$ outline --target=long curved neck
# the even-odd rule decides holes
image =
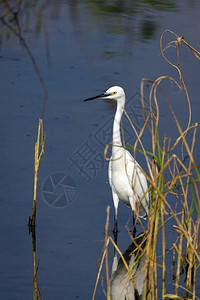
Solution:
[[[112,154],[112,158],[115,159],[120,158],[123,152],[123,148],[117,146],[122,146],[120,130],[121,124],[121,118],[123,113],[123,109],[124,103],[118,103],[117,105],[117,109],[115,115],[113,126],[113,141]],[[115,162],[117,162],[116,160]],[[113,162],[114,164],[114,161]]]
[[[120,146],[122,145],[121,140],[120,128],[121,124],[121,119],[123,112],[123,107],[120,103],[119,105],[118,103],[117,108],[115,115],[113,126],[113,145],[120,145]]]

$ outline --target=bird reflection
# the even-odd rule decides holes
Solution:
[[[131,271],[132,276],[135,283],[135,288],[128,274],[124,264],[121,257],[118,262],[117,253],[115,249],[114,255],[111,274],[110,281],[110,295],[112,300],[131,300],[140,299],[140,295],[141,295],[143,291],[144,281],[144,267],[146,259],[145,254],[141,255],[144,250],[146,242],[146,236],[140,234],[135,238],[133,243],[127,248],[123,255],[126,262],[128,266]]]

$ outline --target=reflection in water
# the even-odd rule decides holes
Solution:
[[[2,0],[0,3],[0,7],[1,17],[0,15],[1,24],[3,24],[3,27],[0,32],[0,44],[2,45],[3,40],[8,36],[7,40],[13,35],[18,38],[19,42],[26,51],[31,61],[33,66],[41,85],[44,92],[43,109],[42,107],[41,117],[43,118],[45,113],[46,105],[48,97],[48,92],[44,81],[37,64],[34,56],[24,37],[24,33],[27,32],[27,27],[29,24],[29,20],[33,25],[33,21],[30,17],[30,12],[35,12],[37,0],[34,6],[30,0],[29,6],[26,0],[24,4],[23,1],[8,1]],[[40,32],[41,30],[43,17],[42,19],[42,13],[44,8],[43,5],[37,13],[36,24],[35,32]],[[46,51],[47,55],[50,51]],[[48,6],[46,2],[45,7]]]
[[[146,239],[145,235],[138,235],[134,240],[134,241],[126,250],[123,255],[130,270],[135,284],[135,288],[128,274],[124,264],[121,257],[118,262],[116,249],[114,252],[114,256],[113,260],[111,276],[110,281],[110,294],[112,300],[129,300],[140,299],[140,295],[141,295],[143,291],[144,281],[144,267],[146,260],[144,253],[142,256],[142,251],[145,249]]]
[[[41,299],[40,293],[38,287],[37,280],[37,276],[38,266],[36,264],[36,242],[35,227],[33,226],[32,225],[31,230],[29,226],[29,235],[31,232],[32,236],[32,243],[33,259],[33,300]]]
[[[70,8],[71,16],[71,21],[74,29],[74,33],[79,44],[81,51],[88,60],[92,66],[94,72],[107,84],[110,80],[108,73],[104,68],[107,63],[102,64],[102,59],[111,60],[117,58],[124,65],[126,72],[131,69],[131,50],[137,40],[144,42],[152,39],[160,28],[159,19],[156,17],[163,11],[168,11],[166,10],[177,11],[179,8],[175,0],[163,1],[134,1],[129,0],[123,1],[109,1],[105,0],[97,1],[85,1],[87,4],[87,10],[89,13],[85,20],[87,26],[82,26],[82,10],[80,1],[75,1],[75,5],[71,0],[72,4]],[[113,70],[113,75],[118,75],[121,71],[119,70]],[[95,18],[95,22],[90,24],[92,17]],[[91,44],[91,36],[93,41]],[[100,61],[96,58],[101,58]]]
[[[110,59],[114,56],[123,54],[123,60],[129,67],[130,55],[130,47],[135,41],[135,35],[139,35],[138,39],[144,41],[153,38],[159,26],[158,21],[153,14],[150,13],[152,8],[154,11],[177,10],[178,6],[174,0],[158,1],[144,1],[134,2],[129,0],[123,1],[90,1],[89,5],[87,1],[76,1],[69,0],[65,2],[54,0],[16,1],[10,1],[0,0],[0,44],[2,48],[3,42],[10,40],[14,35],[18,38],[21,44],[26,50],[31,60],[44,92],[44,97],[43,106],[41,114],[42,118],[44,117],[48,96],[48,92],[44,81],[31,50],[26,42],[25,38],[27,34],[33,33],[38,36],[44,33],[46,58],[49,68],[51,64],[49,29],[45,23],[45,13],[51,6],[51,18],[58,22],[63,12],[67,15],[67,11],[70,11],[70,15],[76,37],[82,51],[94,65],[95,70],[101,69],[98,73],[102,75],[102,68],[95,62],[97,61],[96,48],[91,47],[88,37],[92,35],[96,38],[98,35],[95,45],[100,40],[104,45],[104,49],[100,48],[100,55]],[[93,32],[94,26],[86,26],[87,32],[82,25],[81,20],[83,13],[83,2],[87,5],[87,8],[90,15],[94,16],[101,21],[100,31],[97,27]],[[120,38],[121,42],[121,46],[116,48],[116,43],[105,45],[105,38],[107,34]],[[86,17],[85,22],[90,22],[90,18]],[[127,38],[121,40],[122,36]],[[88,35],[88,28],[91,33]],[[137,24],[138,18],[135,16],[140,16]]]
[[[158,12],[165,11],[177,11],[179,7],[176,1],[172,0],[168,0],[162,1],[163,0],[135,1],[130,0],[122,1],[99,0],[97,1],[92,1],[92,5],[88,6],[93,15],[99,15],[104,18],[107,26],[106,27],[109,32],[115,34],[122,34],[129,36],[132,42],[135,42],[132,38],[135,34],[135,29],[137,28],[139,35],[141,40],[151,39],[155,34],[157,29],[159,29],[159,21],[155,19],[155,15],[151,13],[153,9]],[[137,16],[143,16],[138,23],[137,22]],[[128,17],[133,16],[132,20]],[[112,21],[108,21],[112,19]]]
[[[147,0],[138,1],[126,0],[122,1],[108,0],[101,0],[95,1],[96,0],[92,1],[91,9],[94,11],[100,10],[101,13],[108,14],[113,14],[111,13],[120,14],[133,14],[139,10],[140,9],[146,10],[150,8],[154,8],[158,10],[175,10],[177,7],[177,2],[173,0],[164,0],[166,1],[160,0],[151,0],[145,1]]]

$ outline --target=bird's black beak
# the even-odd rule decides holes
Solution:
[[[110,95],[112,95],[108,93],[104,93],[90,98],[88,98],[82,101],[89,101],[101,98],[104,99]]]

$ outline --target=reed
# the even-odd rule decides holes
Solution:
[[[162,56],[178,73],[178,81],[169,76],[161,76],[154,81],[147,79],[143,79],[141,83],[141,101],[143,109],[144,125],[139,134],[125,110],[123,110],[130,123],[137,138],[133,147],[134,155],[138,151],[142,152],[146,160],[148,172],[145,175],[149,183],[150,204],[147,231],[145,230],[136,211],[136,219],[141,223],[145,240],[145,247],[136,243],[135,251],[140,251],[139,259],[135,259],[135,265],[130,267],[126,261],[121,251],[108,233],[109,209],[107,209],[107,216],[105,240],[103,252],[101,259],[93,296],[93,300],[104,262],[106,266],[107,290],[107,299],[112,299],[112,295],[110,291],[110,283],[108,273],[108,249],[110,242],[114,245],[115,250],[120,256],[126,269],[127,285],[123,287],[127,292],[126,299],[197,299],[196,292],[197,273],[200,262],[199,245],[200,203],[198,184],[200,180],[200,176],[198,167],[193,156],[198,126],[198,123],[191,125],[191,108],[189,95],[185,84],[183,78],[180,65],[180,55],[179,53],[181,44],[184,44],[195,56],[200,61],[200,53],[195,49],[182,37],[180,37],[171,31],[167,30],[162,35],[160,41],[160,47]],[[162,87],[163,80],[168,80],[184,92],[188,103],[188,120],[185,129],[182,129],[171,104],[167,96]],[[158,88],[162,93],[164,98],[169,108],[174,121],[174,127],[178,129],[179,134],[173,143],[171,139],[164,137],[162,142],[159,135],[159,119]],[[140,272],[144,273],[143,290],[139,297],[137,285],[137,277],[134,271],[140,261],[143,255],[145,258],[145,263]],[[142,135],[146,129],[151,133],[152,146],[152,150],[145,150],[142,141]],[[171,284],[169,293],[169,286],[166,281],[166,274],[170,272],[165,256],[171,254],[173,270],[172,275],[173,284]],[[149,112],[146,116],[144,101],[144,88],[146,82],[151,86],[149,97]],[[167,49],[172,46],[175,46],[177,57],[177,65],[171,62],[165,55]],[[163,50],[163,39],[165,34],[169,34],[175,37]],[[127,293],[131,284],[138,297],[136,298]],[[134,243],[133,238],[127,224],[127,231],[130,238]],[[168,243],[174,236],[171,248]],[[156,113],[153,113],[153,103],[156,108]],[[187,138],[190,133],[190,143]],[[105,152],[105,158],[108,147],[107,145]],[[173,287],[174,292],[171,291]]]
[[[37,140],[35,144],[35,154],[34,173],[34,183],[33,200],[32,217],[29,217],[29,229],[35,226],[36,216],[36,205],[37,191],[38,173],[39,168],[40,160],[44,151],[45,138],[43,130],[43,123],[42,119],[39,120],[38,129]]]

